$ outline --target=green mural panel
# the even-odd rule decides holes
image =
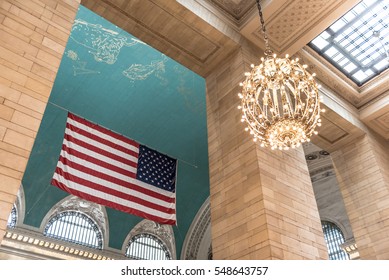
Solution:
[[[23,179],[26,208],[24,224],[39,227],[43,218],[54,205],[69,194],[51,185],[50,181],[55,169],[62,143],[67,113],[71,112],[178,160],[177,184],[176,188],[178,225],[174,227],[177,246],[177,255],[179,256],[186,233],[197,211],[209,195],[209,183],[206,116],[205,83],[204,79],[161,53],[93,13],[84,7],[80,6],[54,85]],[[137,217],[111,209],[107,209],[110,228],[109,247],[122,249],[123,242],[128,233],[141,219]]]

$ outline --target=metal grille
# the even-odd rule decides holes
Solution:
[[[139,260],[170,260],[171,256],[168,250],[162,241],[156,237],[150,234],[143,233],[135,236],[129,241],[128,247],[126,252],[126,256],[132,259]]]
[[[15,205],[13,205],[13,207],[9,216],[7,223],[7,227],[10,228],[15,228],[17,220],[17,210]]]
[[[53,238],[69,242],[96,249],[102,249],[103,240],[101,231],[94,221],[83,213],[74,211],[69,211],[65,212],[61,212],[50,220],[46,226],[44,231],[44,235]]]
[[[328,250],[329,258],[331,260],[348,260],[349,258],[348,254],[343,251],[340,246],[344,241],[344,237],[340,229],[334,224],[330,222],[326,221],[322,221],[322,227],[324,235]]]

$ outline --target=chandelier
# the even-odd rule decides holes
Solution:
[[[288,54],[283,58],[278,58],[270,49],[267,35],[259,0],[256,0],[260,18],[266,48],[264,54],[266,56],[261,58],[261,63],[257,66],[251,65],[251,72],[245,73],[246,79],[239,85],[243,88],[238,95],[241,100],[241,105],[237,107],[242,111],[242,117],[241,121],[248,126],[244,129],[252,135],[255,142],[259,142],[261,147],[269,147],[272,149],[287,150],[291,148],[299,147],[302,143],[310,141],[310,137],[314,134],[318,134],[315,128],[321,125],[320,112],[324,112],[324,109],[320,109],[321,96],[320,99],[318,93],[319,86],[314,79],[315,74],[310,74],[306,71],[307,65],[300,65],[298,58],[290,59]]]

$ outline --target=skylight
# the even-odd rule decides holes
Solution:
[[[389,67],[389,0],[366,0],[362,1],[313,40],[308,45],[319,53],[358,85],[360,86],[378,75]]]

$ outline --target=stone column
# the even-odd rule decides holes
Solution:
[[[206,78],[210,174],[210,194],[213,259],[327,259],[328,255],[322,231],[320,218],[307,166],[302,148],[282,152],[261,148],[251,140],[240,121],[241,113],[237,108],[239,101],[237,94],[240,89],[239,84],[244,78],[243,73],[249,70],[250,63],[258,63],[259,57],[251,55],[249,51],[238,50],[222,65]]]
[[[372,133],[368,133],[353,142],[331,153],[332,158],[337,177],[351,225],[360,256],[360,259],[389,259],[389,142]]]
[[[64,1],[46,0],[27,1],[23,0],[0,1],[0,242],[2,241],[7,225],[7,220],[15,200],[36,135],[49,97],[72,26],[79,4],[80,0],[68,0]]]

